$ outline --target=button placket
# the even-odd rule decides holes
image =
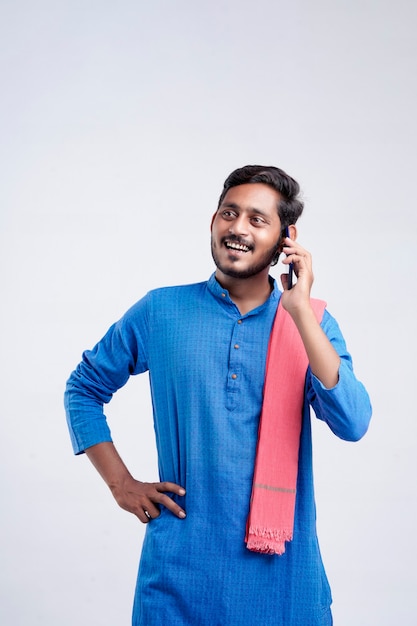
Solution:
[[[243,319],[238,319],[234,326],[231,339],[229,353],[229,363],[227,387],[227,397],[228,408],[231,409],[236,405],[240,389],[241,364],[242,354],[242,341],[244,329]]]

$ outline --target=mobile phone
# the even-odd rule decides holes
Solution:
[[[288,276],[288,289],[291,289],[293,286],[293,263],[290,263],[289,265]],[[289,228],[288,225],[285,229],[285,233],[286,237],[290,238]]]

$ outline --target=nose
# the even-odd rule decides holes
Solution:
[[[230,234],[233,234],[237,236],[247,236],[249,231],[248,226],[248,222],[245,215],[241,214],[242,215],[237,216],[229,226],[229,230]]]

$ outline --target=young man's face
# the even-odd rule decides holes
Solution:
[[[211,243],[213,259],[219,271],[227,276],[240,279],[249,278],[261,273],[268,273],[270,265],[281,246],[280,236],[281,232],[281,222],[279,218],[277,209],[280,198],[280,194],[269,186],[262,183],[253,183],[236,186],[230,189],[226,194],[221,205],[213,218],[211,228],[212,234]]]

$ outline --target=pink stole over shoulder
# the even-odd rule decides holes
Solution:
[[[267,356],[263,403],[260,421],[251,500],[245,540],[249,550],[270,554],[283,554],[285,550],[285,541],[292,541],[293,533],[298,467],[298,458],[304,396],[305,378],[308,365],[307,355],[297,328],[290,315],[279,305],[272,329]],[[320,300],[311,299],[311,305],[320,323],[327,303]]]

